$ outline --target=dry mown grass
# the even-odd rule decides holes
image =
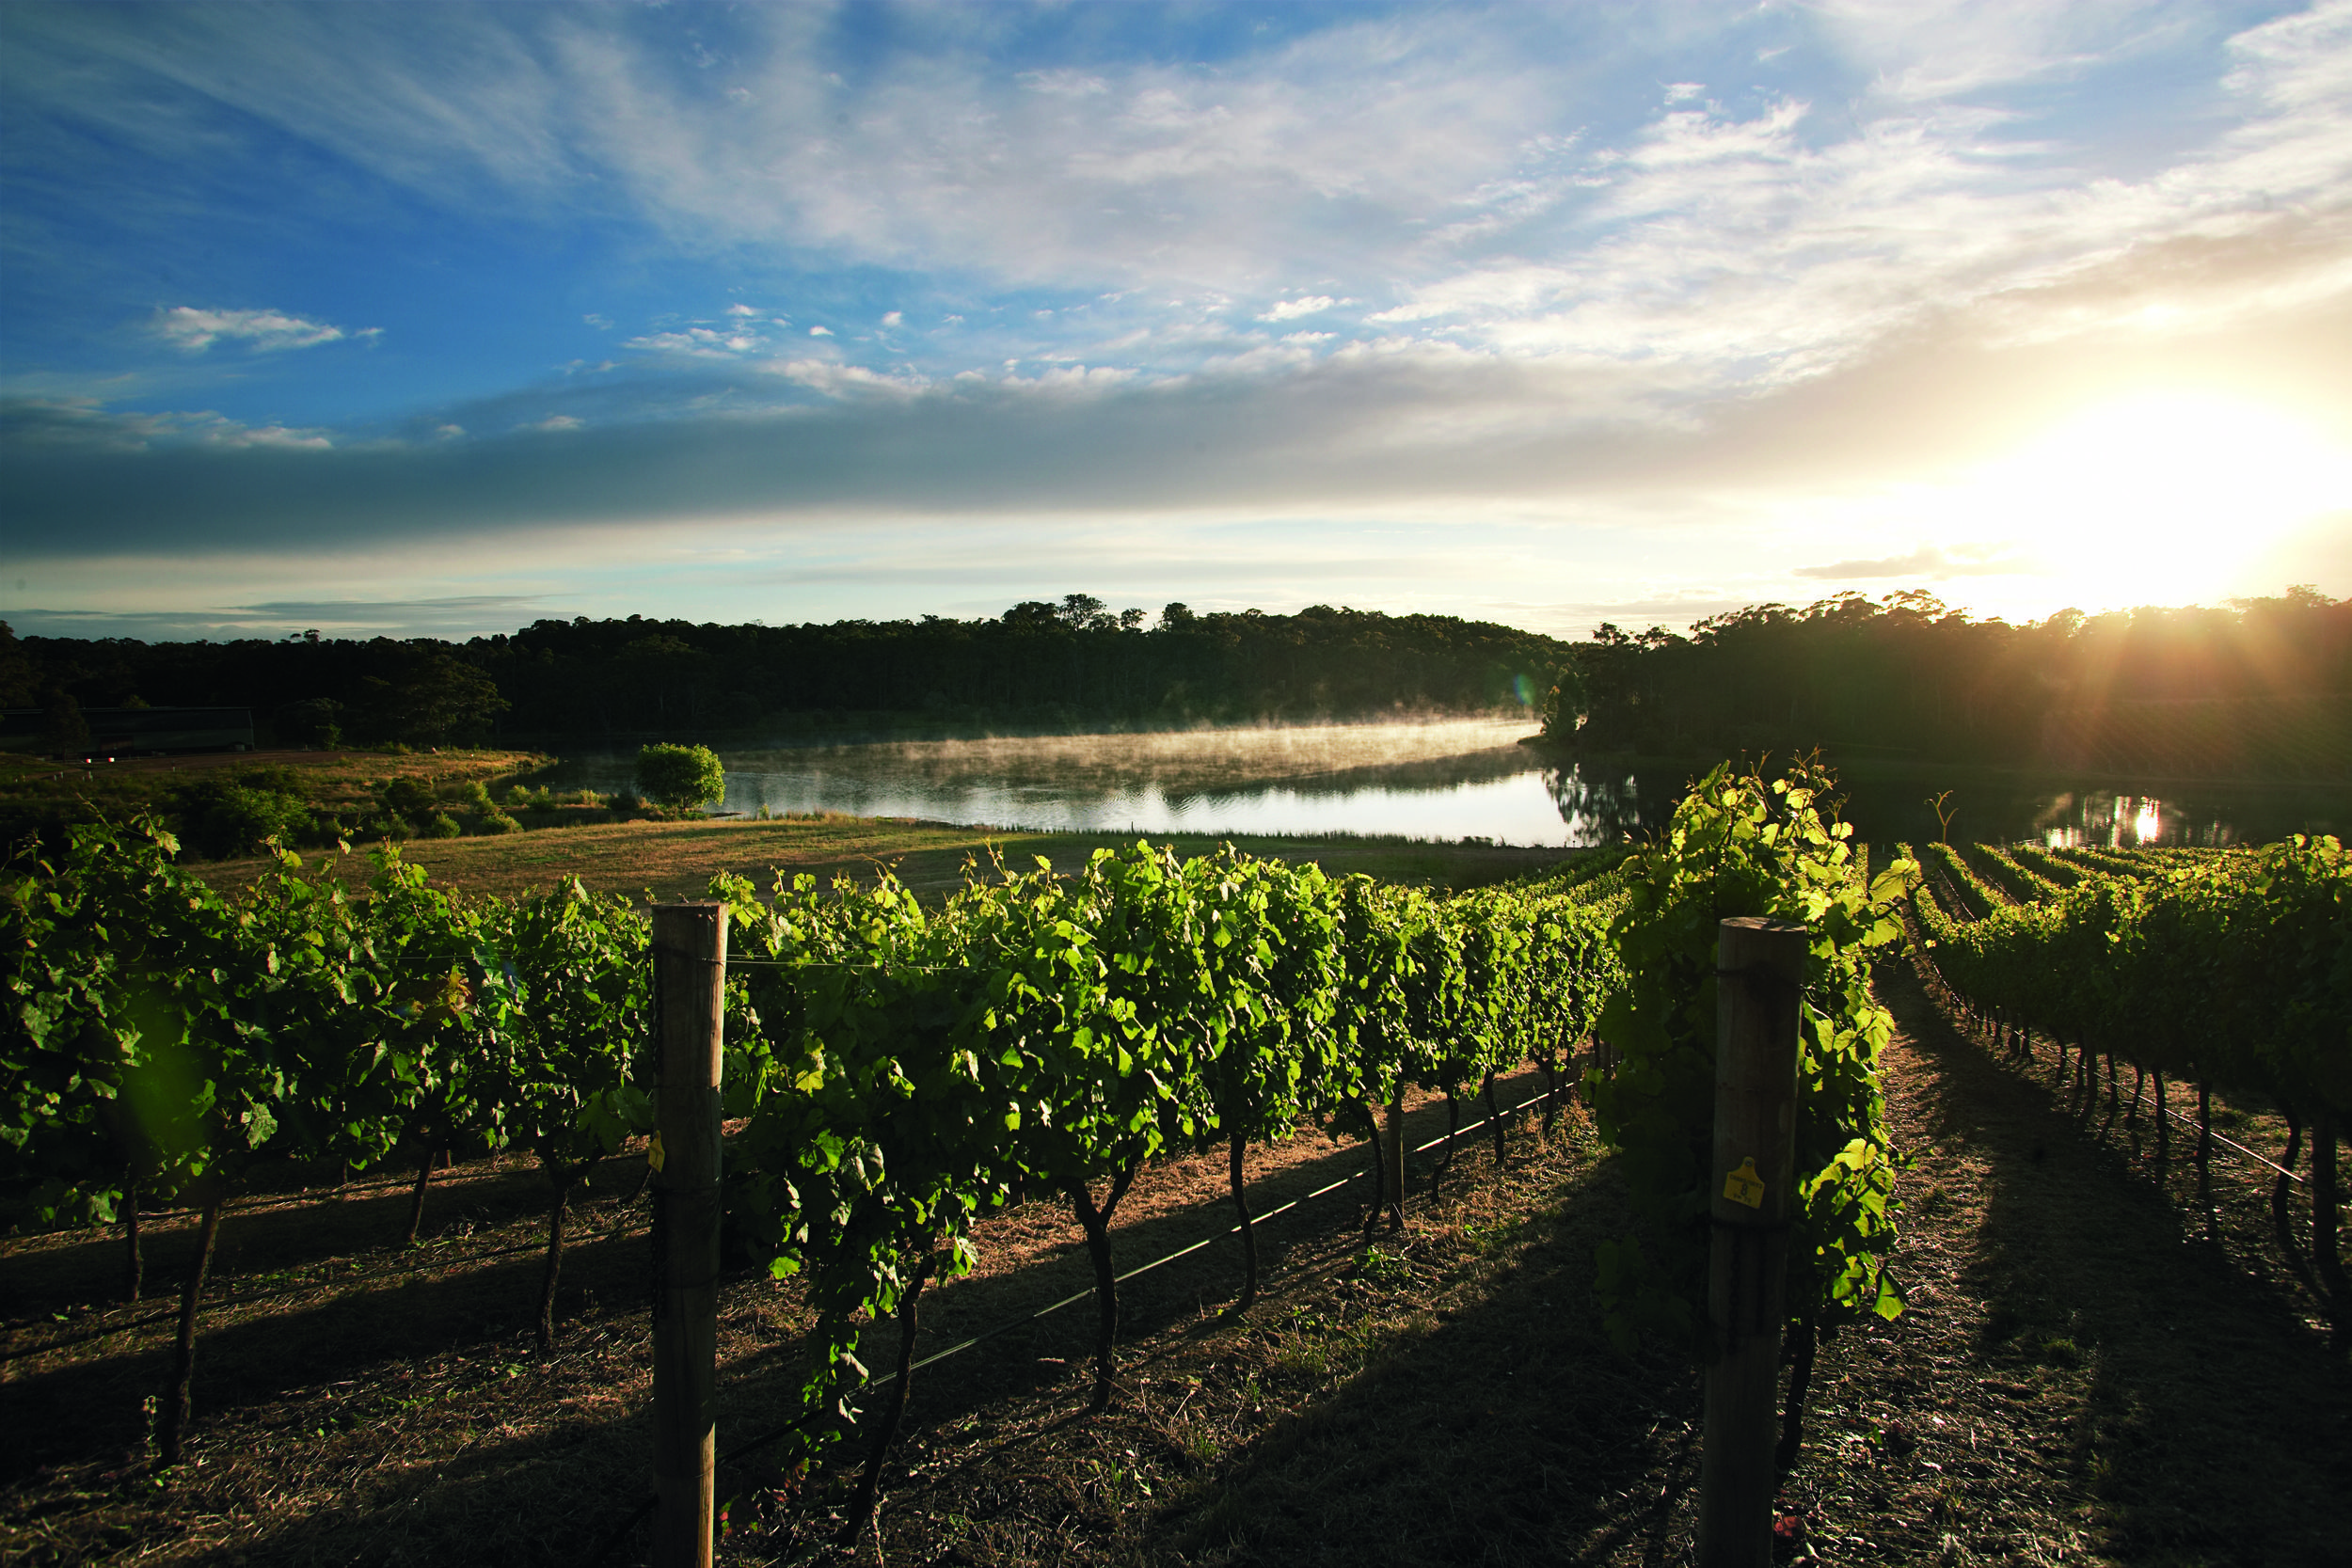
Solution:
[[[0,805],[85,799],[115,817],[155,806],[174,785],[212,773],[241,774],[259,769],[291,769],[298,778],[306,800],[327,808],[365,806],[377,781],[409,777],[435,785],[480,781],[486,784],[529,775],[552,761],[537,752],[454,748],[442,752],[397,753],[356,751],[275,751],[133,756],[87,764],[0,752]]]
[[[887,866],[918,893],[940,894],[961,884],[964,862],[1000,851],[1009,868],[1026,869],[1039,855],[1064,868],[1081,863],[1095,848],[1129,845],[1141,835],[1128,832],[1043,833],[896,819],[827,815],[777,820],[639,821],[551,828],[491,838],[410,841],[402,847],[405,859],[425,867],[435,883],[469,893],[509,896],[576,876],[594,891],[672,899],[701,896],[711,876],[722,871],[746,876],[764,891],[776,872],[871,877],[875,866]],[[1365,872],[1394,881],[1471,886],[1546,869],[1571,854],[1566,850],[1380,840],[1232,836],[1238,847],[1264,857],[1320,863],[1333,875]],[[231,861],[193,868],[224,890],[249,883],[262,868],[260,861]],[[1223,839],[1200,835],[1149,835],[1186,857],[1212,852]]]
[[[1591,1243],[1626,1223],[1616,1179],[1571,1112],[1549,1144],[1521,1130],[1500,1175],[1483,1135],[1464,1141],[1443,1199],[1417,1204],[1409,1232],[1363,1241],[1347,1189],[1265,1227],[1266,1293],[1234,1314],[1235,1249],[1223,1243],[1124,1286],[1120,1397],[1108,1414],[1087,1415],[1090,1311],[1082,1304],[920,1373],[887,1481],[881,1546],[902,1564],[1676,1562],[1687,1560],[1697,1472],[1697,1376],[1664,1353],[1622,1357],[1598,1336],[1591,1295]],[[2341,1503],[2352,1476],[2352,1375],[2276,1260],[2259,1177],[2217,1163],[2210,1220],[2179,1153],[2157,1182],[2147,1148],[2081,1117],[2045,1080],[1960,1037],[1907,974],[1883,982],[1903,1027],[1886,1060],[1890,1118],[1917,1163],[1904,1177],[1906,1316],[1823,1348],[1806,1450],[1785,1494],[1823,1561],[2251,1564],[2345,1562]],[[386,1262],[405,1197],[394,1188],[318,1208],[238,1214],[222,1232],[237,1290],[278,1275],[304,1289],[220,1314],[199,1364],[197,1465],[160,1484],[123,1461],[140,1441],[137,1402],[161,1370],[162,1329],[11,1363],[4,1527],[8,1560],[580,1561],[600,1545],[645,1487],[644,1250],[617,1202],[635,1172],[616,1162],[584,1221],[621,1231],[571,1255],[558,1354],[526,1351],[537,1260],[529,1254],[363,1288],[333,1284],[337,1271]],[[989,1221],[978,1273],[927,1296],[920,1345],[927,1352],[1087,1287],[1075,1226],[1042,1201]],[[723,1473],[728,1562],[873,1560],[827,1545],[847,1474],[792,1480],[758,1455]],[[802,1317],[790,1288],[738,1281],[723,1294],[722,1447],[776,1419]],[[1229,1222],[1220,1160],[1167,1161],[1139,1183],[1117,1227],[1122,1267],[1171,1250]],[[44,1317],[111,1284],[115,1246],[53,1239],[8,1244],[12,1344],[71,1332]],[[469,1249],[528,1242],[544,1185],[520,1166],[475,1172],[437,1200],[473,1225]],[[1310,1137],[1251,1158],[1262,1208],[1360,1166],[1361,1153]],[[1415,1139],[1440,1130],[1441,1111],[1422,1109]]]

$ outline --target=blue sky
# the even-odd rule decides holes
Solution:
[[[1118,605],[1433,610],[1581,635],[1598,620],[1680,626],[1732,605],[1923,587],[1986,614],[2201,600],[2307,583],[2352,596],[2352,6],[1835,0],[1740,6],[37,6],[0,7],[0,607],[19,630],[154,637],[499,630],[545,615],[645,613],[723,621],[993,614],[1015,599],[1091,591]]]

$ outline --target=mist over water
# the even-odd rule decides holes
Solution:
[[[1048,831],[1248,835],[1359,834],[1567,848],[1608,844],[1661,825],[1699,765],[1642,767],[1587,761],[1564,766],[1519,743],[1534,727],[1525,719],[1475,719],[1074,736],[1001,736],[723,751],[728,784],[722,810],[747,815],[832,813]],[[2026,779],[1956,788],[1951,838],[2065,845],[2259,842],[2296,831],[2337,831],[2335,806],[2323,795],[2225,788],[2164,792],[2114,782]],[[1849,778],[1844,813],[1864,842],[1933,839],[1940,829],[1924,798],[1944,781],[1908,776]],[[564,768],[567,782],[609,791],[630,784],[631,755],[580,755]]]

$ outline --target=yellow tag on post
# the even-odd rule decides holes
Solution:
[[[1760,1209],[1767,1190],[1753,1157],[1747,1157],[1726,1179],[1723,1194],[1725,1198],[1753,1209]]]
[[[646,1157],[650,1168],[657,1174],[662,1170],[664,1160],[664,1151],[660,1132],[656,1131],[651,1136],[647,1145]]]

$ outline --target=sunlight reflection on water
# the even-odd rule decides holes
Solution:
[[[1273,835],[1347,834],[1574,848],[1610,843],[1661,825],[1697,767],[1553,766],[1518,741],[1530,729],[1523,721],[1462,721],[1067,736],[992,737],[723,752],[728,778],[723,809],[746,815],[831,813],[1058,832]],[[1960,788],[1953,840],[2031,841],[2056,847],[2260,842],[2295,831],[2336,831],[2328,803],[2211,788],[2159,798],[2152,793],[2021,782]],[[1847,816],[1861,842],[1926,841],[1940,831],[1920,799],[1930,786],[1905,776],[1848,783]],[[571,782],[608,791],[629,785],[630,756],[580,756],[564,769]]]
[[[1332,792],[1278,784],[1207,792],[1170,793],[1151,783],[1134,788],[1083,791],[974,784],[943,787],[858,786],[855,782],[774,774],[731,775],[727,809],[778,813],[821,810],[1055,831],[1265,834],[1356,833],[1451,841],[1472,836],[1513,845],[1569,846],[1592,842],[1590,825],[1564,818],[1544,773],[1537,771],[1433,787],[1400,787],[1368,782]]]
[[[1633,790],[1629,777],[1615,790],[1583,791],[1518,744],[1526,724],[1480,721],[1430,724],[1345,725],[1180,734],[904,743],[800,752],[748,753],[728,759],[727,810],[777,813],[820,810],[1054,831],[1263,834],[1362,834],[1450,842],[1470,838],[1520,846],[1574,847],[1614,840],[1622,827],[1608,812]]]
[[[727,774],[723,809],[746,814],[830,812],[1050,831],[1263,834],[1357,834],[1452,842],[1469,838],[1518,846],[1576,847],[1614,841],[1628,827],[1636,786],[1628,772],[1600,787],[1552,768],[1518,742],[1532,728],[1525,721],[1470,720],[1103,736],[981,738],[722,752]],[[580,759],[579,781],[605,790],[627,784],[629,763],[615,757]]]

